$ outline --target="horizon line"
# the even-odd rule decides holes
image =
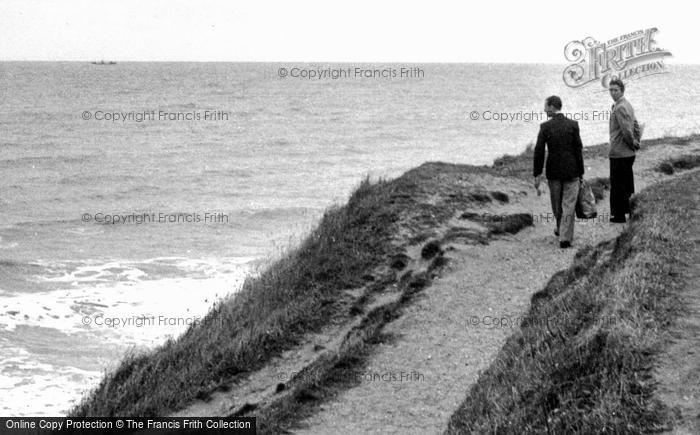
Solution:
[[[0,59],[0,62],[55,62],[88,63],[100,61],[110,62],[133,63],[290,63],[311,64],[316,63],[339,64],[351,64],[355,63],[362,64],[432,64],[438,65],[443,64],[520,64],[547,65],[569,65],[572,63],[566,62],[538,62],[540,61],[526,62],[488,61],[367,61],[363,60],[351,61],[299,60],[274,60],[270,61],[264,60],[160,60],[130,60],[108,59],[101,58],[99,59],[82,59],[78,60],[72,59],[51,60],[43,59]],[[696,63],[668,62],[669,65],[696,65],[700,66],[700,62]]]

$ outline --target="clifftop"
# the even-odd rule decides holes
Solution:
[[[249,278],[239,293],[219,303],[206,318],[179,337],[145,354],[128,355],[70,415],[154,416],[175,413],[179,415],[256,415],[262,431],[281,431],[292,427],[312,432],[401,431],[434,431],[445,425],[481,372],[488,367],[527,309],[530,296],[544,288],[550,276],[569,265],[577,250],[559,251],[553,238],[548,196],[537,197],[531,185],[532,155],[527,151],[520,156],[499,158],[492,167],[426,163],[393,180],[363,181],[345,206],[329,208],[312,234],[255,278]],[[669,176],[655,169],[670,156],[698,155],[699,137],[647,140],[635,166],[637,190]],[[622,228],[605,221],[607,201],[599,202],[599,221],[576,223],[575,248],[615,238]],[[599,196],[603,198],[607,165],[604,145],[585,149],[586,177],[595,181]],[[410,373],[411,382],[367,382],[366,373]],[[485,318],[510,320],[510,327],[485,325]]]

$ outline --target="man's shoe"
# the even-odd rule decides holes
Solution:
[[[611,217],[610,222],[613,223],[626,223],[626,219],[624,215],[620,216],[622,217],[615,216]]]
[[[555,229],[554,232],[555,236],[559,237],[557,236],[559,236],[559,231]]]
[[[570,248],[571,246],[571,242],[567,241],[563,241],[558,245],[563,249]]]

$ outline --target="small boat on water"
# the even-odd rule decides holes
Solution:
[[[92,64],[97,65],[113,65],[117,63],[114,61],[110,61],[106,62],[103,60],[99,61],[100,62],[95,61],[91,62]]]

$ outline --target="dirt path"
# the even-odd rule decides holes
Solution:
[[[554,223],[537,218],[550,212],[548,192],[536,197],[533,187],[525,183],[514,182],[504,190],[512,199],[508,205],[492,209],[493,213],[531,213],[535,219],[534,226],[486,245],[465,245],[453,242],[445,255],[451,260],[446,269],[401,316],[384,327],[384,332],[396,336],[397,340],[377,345],[362,372],[354,375],[363,379],[357,386],[341,393],[335,401],[322,404],[319,411],[304,421],[295,434],[351,433],[440,433],[480,372],[488,366],[527,308],[531,295],[542,288],[554,273],[569,266],[578,248],[615,237],[625,226],[609,223],[608,197],[598,203],[599,220],[575,224],[574,249],[560,250],[553,234]],[[639,155],[635,165],[635,185],[637,192],[649,184],[668,177],[650,169],[661,160],[671,155],[698,152],[698,143],[684,146],[656,147]],[[604,159],[587,161],[586,178],[608,177],[608,161]],[[447,226],[463,226],[457,215]]]

